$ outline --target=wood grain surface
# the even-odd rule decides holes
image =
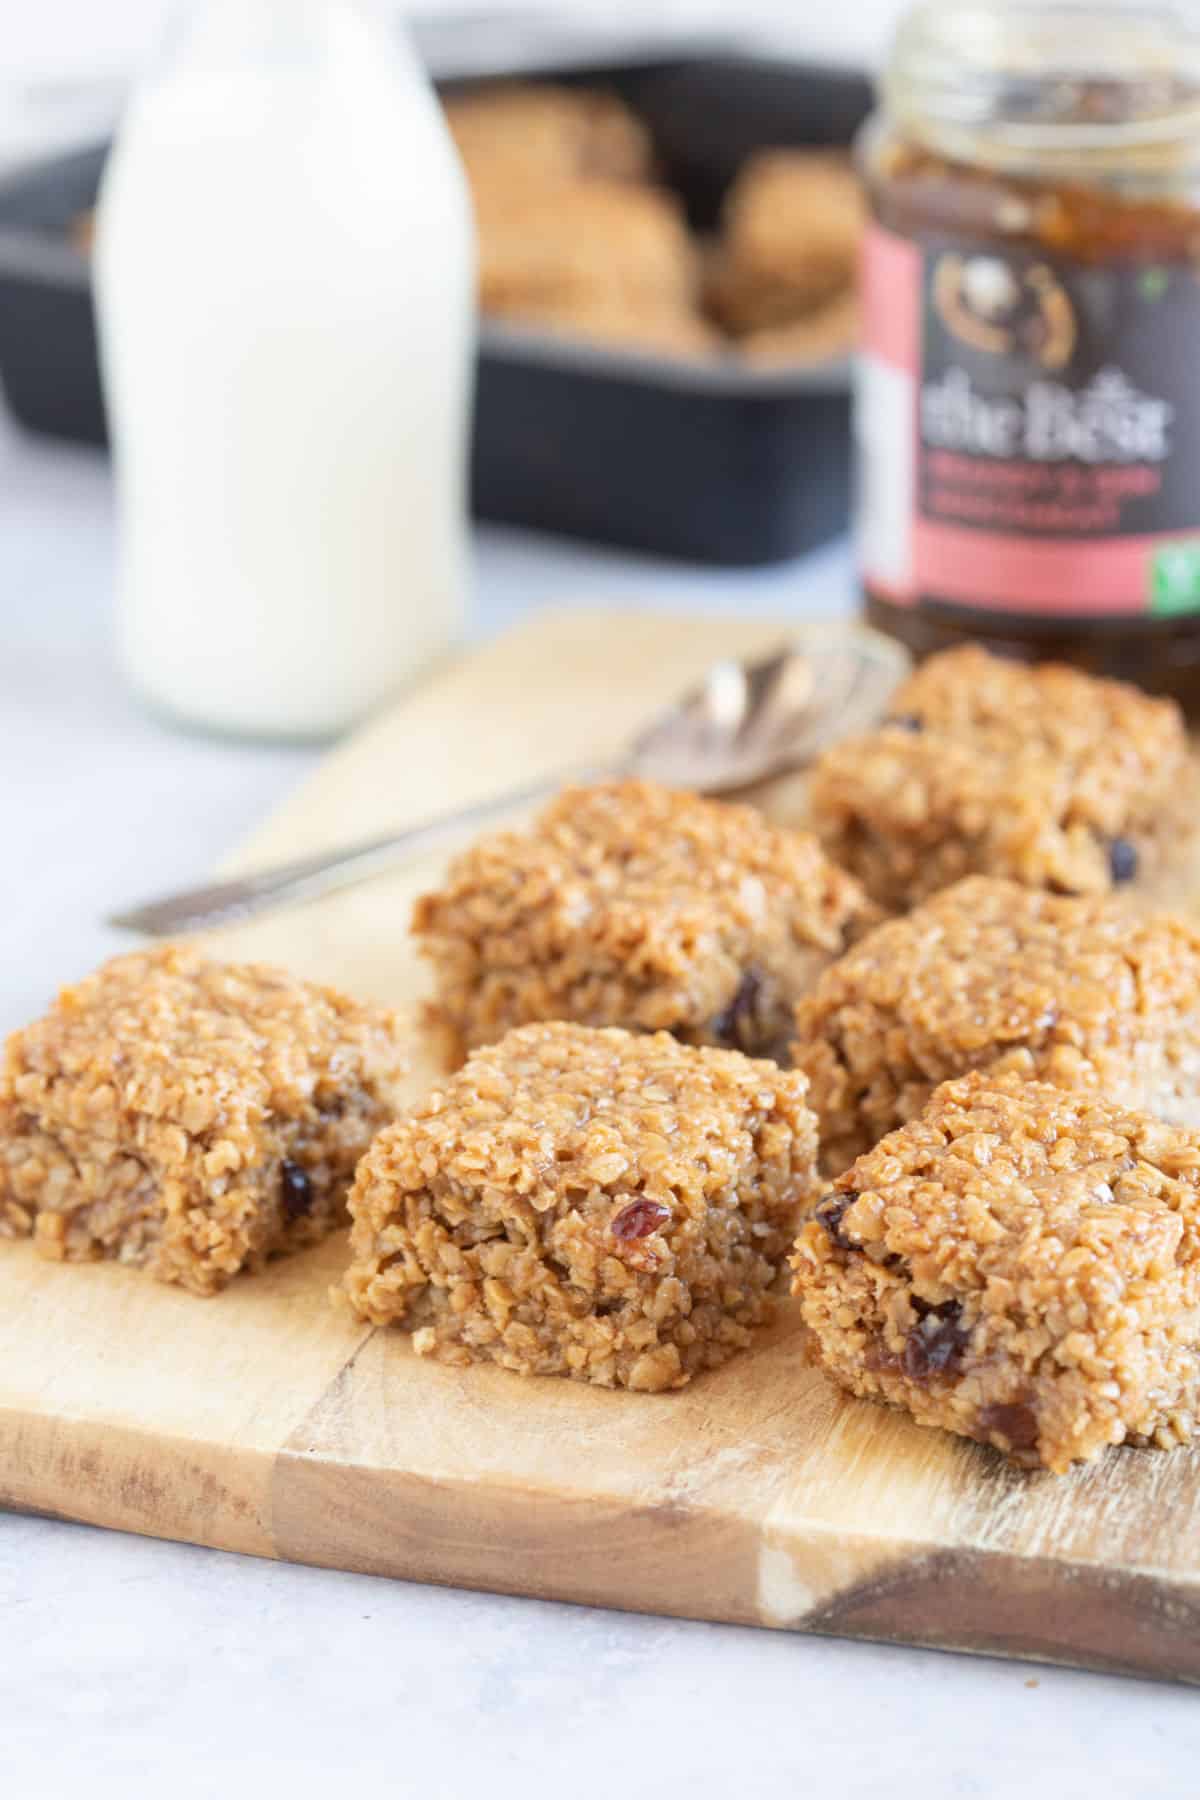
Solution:
[[[903,1417],[844,1397],[806,1363],[793,1309],[747,1354],[676,1395],[625,1395],[490,1369],[453,1370],[415,1359],[403,1334],[366,1328],[327,1299],[346,1258],[341,1237],[203,1301],[116,1266],[63,1267],[39,1262],[27,1245],[0,1247],[0,1503],[108,1526],[352,1570],[693,1617],[888,1639],[1200,1681],[1200,1453],[1119,1450],[1066,1478],[1011,1472],[993,1452],[919,1428]],[[367,834],[607,751],[653,706],[719,654],[768,647],[779,626],[576,611],[550,614],[450,669],[342,748],[230,864],[245,866]],[[410,900],[438,871],[432,862],[212,940],[220,953],[267,958],[415,1011],[425,983],[405,935]],[[784,787],[767,804],[786,815],[799,801]],[[413,1090],[433,1077],[418,1055]]]

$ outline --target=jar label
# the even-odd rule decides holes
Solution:
[[[864,291],[865,331],[857,410],[862,485],[860,509],[864,574],[877,593],[900,604],[924,601],[1041,618],[1200,613],[1200,277],[1189,264],[1084,266],[1025,251],[938,241],[916,243],[875,226],[867,244]]]

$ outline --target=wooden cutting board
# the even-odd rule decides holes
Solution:
[[[841,1395],[806,1364],[794,1310],[749,1353],[677,1395],[626,1395],[488,1369],[452,1370],[415,1359],[403,1335],[364,1327],[326,1299],[346,1257],[341,1237],[205,1302],[115,1266],[60,1267],[39,1262],[26,1245],[0,1248],[0,1503],[108,1526],[340,1568],[664,1613],[1006,1654],[1200,1680],[1200,1452],[1118,1451],[1065,1479],[1012,1472],[994,1454]],[[546,616],[446,672],[335,754],[236,860],[247,865],[347,840],[598,754],[718,654],[766,647],[779,627],[573,612]],[[424,987],[405,935],[411,896],[437,875],[430,863],[216,939],[222,952],[263,957],[392,1003],[412,1004]]]

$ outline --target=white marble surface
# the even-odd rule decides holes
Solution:
[[[271,1564],[0,1513],[0,1793],[16,1800],[167,1792],[176,1800],[277,1792],[288,1800],[367,1787],[434,1800],[540,1795],[565,1780],[573,1800],[683,1794],[701,1800],[794,1794],[1079,1797],[1096,1792],[1169,1800],[1198,1790],[1200,1706],[1187,1690],[1023,1666],[588,1611]],[[39,1009],[56,983],[81,971],[118,943],[96,922],[106,905],[200,873],[306,770],[315,752],[228,746],[176,735],[132,705],[111,672],[106,645],[111,549],[107,468],[97,455],[20,439],[0,424],[0,794],[5,825],[0,1029]],[[478,540],[478,625],[491,631],[531,604],[607,596],[629,605],[768,609],[784,616],[851,605],[850,562],[842,545],[787,570],[717,575],[488,530]]]

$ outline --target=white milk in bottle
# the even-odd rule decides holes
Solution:
[[[143,695],[182,720],[237,733],[304,738],[338,732],[445,650],[460,628],[466,575],[465,461],[474,332],[474,247],[465,183],[433,93],[406,46],[366,0],[209,0],[182,21],[166,65],[133,96],[105,172],[98,210],[95,273],[102,362],[115,460],[119,507],[118,646],[126,672]]]

